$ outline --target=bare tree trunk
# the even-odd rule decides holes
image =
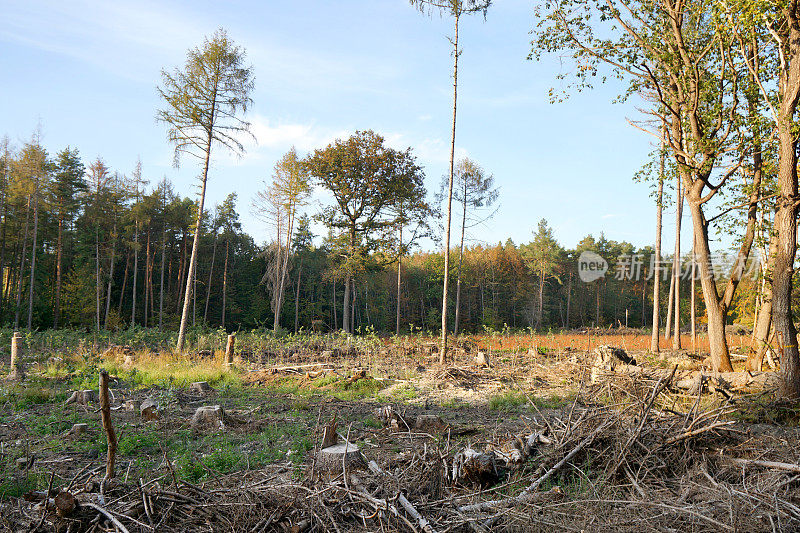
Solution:
[[[166,249],[166,229],[165,225],[163,229],[160,273],[160,289],[159,312],[159,330],[162,330],[163,326],[163,317],[164,295],[164,281],[165,271]]]
[[[569,330],[570,323],[571,297],[572,273],[570,272],[567,285],[566,313],[565,320],[565,329]]]
[[[680,249],[681,229],[683,198],[680,175],[676,173],[676,231],[675,250],[673,262],[673,275],[675,279],[674,294],[675,298],[674,309],[674,317],[673,350],[681,350],[680,315],[680,284],[681,264]]]
[[[137,287],[138,265],[138,254],[139,256],[138,242],[139,226],[137,221],[135,225],[134,234],[134,261],[132,285],[132,299],[131,322],[131,328],[136,324],[136,307]]]
[[[454,49],[453,88],[453,104],[451,146],[449,168],[448,193],[446,213],[445,232],[445,237],[443,245],[444,259],[444,273],[441,326],[440,364],[445,364],[447,357],[447,341],[448,337],[447,320],[449,279],[450,231],[453,190],[456,124],[457,108],[457,88],[458,60],[459,52],[458,47],[459,13],[456,9],[455,17],[453,45]]]
[[[771,279],[773,275],[775,257],[777,253],[777,242],[773,235],[770,239],[766,256],[766,264],[762,263],[761,305],[755,323],[753,339],[753,345],[750,351],[746,366],[748,370],[757,371],[762,370],[762,361],[769,346],[768,342],[771,333],[772,317],[772,286]]]
[[[39,186],[37,176],[34,195],[34,220],[33,239],[31,257],[30,282],[29,289],[28,314],[27,317],[27,329],[32,329],[32,319],[34,296],[35,277],[36,257],[38,238],[38,216],[39,194],[38,190]]]
[[[691,199],[689,205],[693,220],[695,249],[700,269],[700,277],[708,319],[708,337],[711,356],[714,369],[721,372],[732,371],[725,332],[725,314],[721,308],[714,274],[711,268],[711,255],[708,243],[707,232],[707,223],[702,211],[702,206],[697,199]]]
[[[23,237],[23,246],[20,261],[20,265],[17,278],[18,284],[17,284],[16,307],[15,313],[14,328],[18,329],[19,325],[20,311],[22,292],[23,280],[24,276],[23,276],[26,254],[27,256],[27,244],[29,223],[31,199],[29,195],[27,200],[26,209],[26,216]]]
[[[215,232],[212,250],[212,256],[209,273],[208,281],[206,298],[205,302],[203,319],[204,323],[207,323],[208,310],[210,298],[213,276],[218,235],[218,232]]]
[[[668,298],[668,306],[666,319],[665,324],[665,340],[669,340],[671,335],[672,319],[674,300],[675,278],[673,273],[670,278],[670,288]]]
[[[149,323],[149,297],[150,299],[148,280],[148,275],[150,263],[150,228],[148,224],[147,231],[147,237],[145,251],[145,260],[144,277],[143,281],[144,287],[143,314],[143,323],[144,327],[148,327]]]
[[[56,329],[59,327],[60,313],[61,290],[63,271],[63,230],[64,220],[63,216],[59,216],[57,229],[56,272],[56,278],[54,304],[54,313],[53,328]],[[2,264],[2,260],[0,260],[0,275],[3,271]]]
[[[96,262],[96,304],[95,323],[96,331],[100,331],[101,297],[101,279],[100,256],[99,229],[96,227],[96,244],[95,248]]]
[[[296,335],[299,330],[299,300],[301,283],[302,263],[303,258],[300,254],[299,260],[296,291],[295,298],[295,316],[294,331]]]
[[[537,309],[536,324],[536,328],[538,329],[542,327],[543,313],[543,301],[544,279],[545,274],[542,268],[539,273],[538,303]]]
[[[695,250],[696,252],[696,245],[694,239],[693,240],[691,263],[691,279],[690,292],[691,290],[690,305],[691,335],[692,349],[693,353],[697,354],[696,321],[696,276],[697,270]]]
[[[337,330],[338,328],[337,306],[336,301],[336,283],[335,278],[332,282],[333,304],[332,303],[333,315],[333,330]]]
[[[661,258],[662,215],[663,209],[663,184],[665,169],[665,143],[666,131],[664,126],[662,126],[662,133],[659,176],[658,180],[656,226],[656,236],[654,248],[654,253],[653,268],[651,274],[654,278],[653,283],[653,302],[652,325],[650,351],[654,353],[659,353],[660,349],[659,343],[660,335],[660,302]]]
[[[348,333],[352,333],[352,324],[351,301],[351,284],[352,280],[351,275],[348,271],[345,278],[345,283],[343,299],[343,315],[342,330]]]
[[[227,288],[229,249],[229,237],[226,237],[226,250],[224,264],[223,281],[222,302],[221,325],[223,329],[225,328],[226,308],[227,292]]]
[[[130,268],[130,263],[131,255],[129,250],[126,254],[126,259],[125,268],[123,276],[123,283],[121,289],[120,296],[118,304],[118,312],[121,316],[123,306],[125,290],[127,285],[127,281]]]
[[[106,301],[104,321],[104,329],[108,329],[108,321],[111,303],[111,292],[113,280],[115,260],[116,242],[116,235],[117,227],[115,222],[113,230],[112,252],[111,253],[109,269],[109,277],[107,287]]]
[[[467,180],[464,176],[464,186],[462,202],[462,215],[461,234],[459,248],[459,259],[457,275],[456,302],[455,311],[454,336],[458,335],[459,324],[460,320],[460,307],[461,285],[463,262],[463,257],[465,232],[467,201]]]
[[[195,273],[199,247],[201,226],[207,183],[212,141],[212,132],[209,130],[207,141],[203,175],[202,179],[201,192],[198,207],[198,212],[195,227],[195,233],[189,267],[189,274],[187,278],[183,307],[177,345],[177,351],[182,352],[184,347],[186,328],[187,328],[189,307]],[[213,122],[214,108],[212,107],[211,113]]]
[[[780,357],[780,368],[783,379],[781,392],[784,398],[793,399],[800,397],[800,355],[797,344],[797,334],[791,309],[792,283],[797,244],[797,205],[796,201],[798,189],[796,139],[792,126],[793,115],[782,109],[785,121],[778,123],[779,157],[777,178],[780,194],[774,221],[777,248],[774,262],[772,307],[773,321]],[[800,84],[800,58],[792,63],[794,77],[793,83]]]
[[[401,279],[402,255],[402,224],[399,229],[399,238],[398,242],[399,250],[398,257],[396,291],[396,335],[400,336],[401,312]],[[456,318],[456,329],[457,331],[458,321]]]

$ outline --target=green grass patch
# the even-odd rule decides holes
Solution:
[[[487,406],[492,410],[501,411],[510,411],[518,409],[519,407],[528,403],[528,399],[522,392],[516,391],[509,391],[507,392],[498,394],[489,398]]]

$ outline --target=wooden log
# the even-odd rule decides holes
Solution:
[[[108,387],[109,375],[107,371],[101,370],[99,378],[99,385],[100,407],[102,425],[107,437],[107,442],[106,475],[104,481],[109,481],[115,477],[115,463],[117,447],[117,441],[111,418],[110,409],[109,391]]]
[[[234,333],[227,336],[227,342],[225,352],[225,356],[226,366],[229,368],[233,366],[234,354],[236,334]]]

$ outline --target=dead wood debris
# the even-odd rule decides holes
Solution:
[[[53,486],[48,492],[32,493],[7,509],[7,522],[32,531],[97,531],[162,532],[223,530],[230,531],[617,531],[795,531],[800,528],[799,465],[792,449],[748,432],[745,425],[726,418],[731,412],[728,402],[705,410],[695,407],[682,413],[667,398],[675,371],[643,388],[641,383],[629,391],[627,403],[610,405],[593,400],[591,391],[559,415],[536,416],[521,424],[517,434],[495,434],[490,440],[471,444],[454,438],[448,433],[437,435],[416,432],[406,415],[389,406],[377,412],[389,427],[374,433],[395,455],[371,457],[374,448],[346,450],[334,458],[337,468],[327,468],[327,475],[294,476],[291,463],[221,476],[199,486],[174,479],[165,465],[151,482],[119,482],[102,493],[96,479],[99,469],[88,469],[63,487]],[[312,452],[308,462],[321,462]]]

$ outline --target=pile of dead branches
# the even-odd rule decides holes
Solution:
[[[396,417],[386,416],[387,427],[376,432],[377,445],[357,451],[361,458],[323,466],[318,463],[319,449],[312,451],[303,474],[289,463],[228,476],[211,475],[201,486],[177,479],[166,455],[160,475],[148,481],[101,483],[98,469],[82,472],[62,487],[53,486],[7,505],[0,515],[0,526],[12,530],[75,532],[80,531],[158,532],[187,531],[441,531],[797,531],[800,527],[800,468],[795,434],[779,427],[752,427],[736,420],[730,402],[703,409],[698,401],[681,410],[668,392],[671,375],[642,390],[640,385],[614,405],[586,395],[556,414],[540,414],[520,419],[519,433],[495,434],[490,440],[473,442],[458,436],[450,425],[438,431],[416,431],[411,422],[390,424]],[[349,434],[340,436],[346,450],[350,449]]]

